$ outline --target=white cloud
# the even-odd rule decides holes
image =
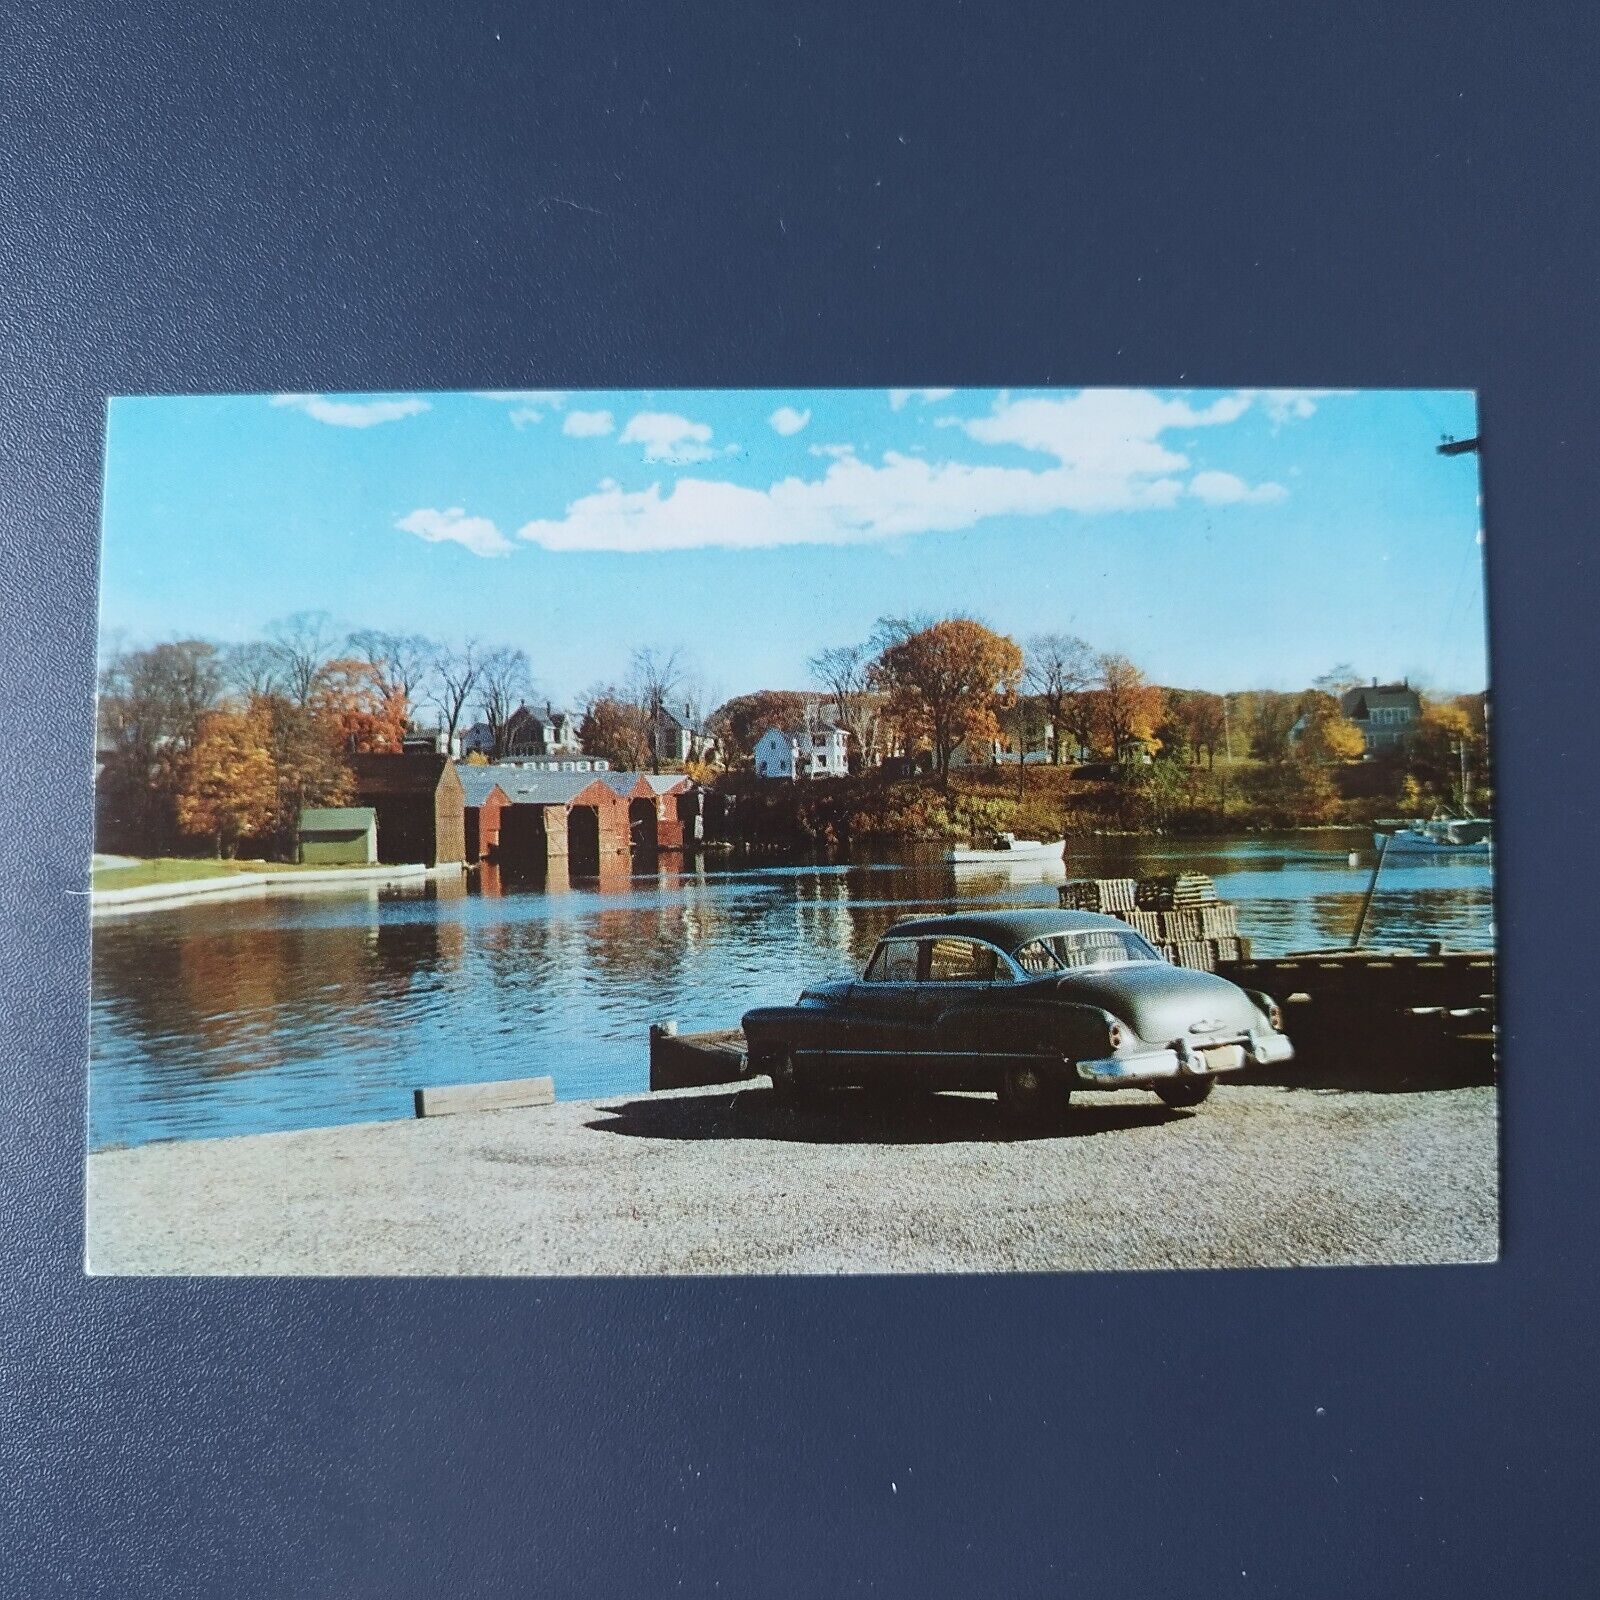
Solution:
[[[786,405],[774,411],[768,419],[771,427],[779,434],[785,436],[792,436],[806,427],[811,419],[811,410],[800,411]]]
[[[317,421],[336,426],[364,428],[426,412],[432,408],[428,402],[416,397],[359,401],[331,399],[321,394],[282,394],[272,397],[270,404],[277,407],[294,407]]]
[[[1346,389],[1245,389],[1238,392],[1247,399],[1259,399],[1275,430],[1291,420],[1304,420],[1315,414],[1317,407],[1316,402],[1325,397],[1350,394],[1357,391]]]
[[[602,409],[593,411],[575,410],[568,413],[563,422],[562,433],[572,437],[596,437],[610,434],[615,429],[612,412]]]
[[[956,391],[952,388],[933,388],[907,389],[889,389],[888,394],[891,408],[897,411],[901,410],[912,398],[918,398],[922,404],[932,404],[951,397]]]
[[[612,482],[568,505],[564,518],[533,520],[519,530],[519,536],[553,550],[640,551],[705,547],[754,548],[793,543],[846,544],[886,540],[908,534],[966,528],[989,516],[1167,508],[1180,498],[1184,485],[1173,477],[1148,479],[1065,466],[1042,470],[951,462],[933,463],[891,452],[876,466],[849,457],[837,460],[820,480],[787,478],[764,490],[694,477],[679,479],[665,493],[659,483],[641,491],[625,491]]]
[[[1275,482],[1265,482],[1252,487],[1233,474],[1222,471],[1208,470],[1196,474],[1189,483],[1189,493],[1211,505],[1223,505],[1244,503],[1255,504],[1271,503],[1285,498],[1288,491]]]
[[[492,521],[482,517],[468,517],[462,507],[453,507],[443,511],[420,507],[397,521],[396,527],[430,542],[455,542],[481,558],[508,554],[513,547]]]
[[[817,457],[840,459],[851,457],[855,454],[855,446],[850,443],[832,443],[828,444],[812,444],[808,448],[810,454]]]
[[[642,411],[629,420],[620,437],[622,442],[643,444],[645,460],[681,463],[704,461],[716,454],[709,444],[714,430],[708,425],[692,421],[678,414]]]
[[[974,419],[942,418],[939,425],[959,427],[975,440],[989,444],[1009,444],[1055,457],[1061,464],[1096,472],[1136,475],[1171,473],[1189,466],[1188,457],[1160,443],[1160,436],[1171,429],[1218,425],[1235,421],[1249,408],[1248,398],[1227,395],[1198,410],[1183,399],[1163,399],[1150,390],[1083,390],[1074,394],[1014,399],[1002,392],[989,415]]]

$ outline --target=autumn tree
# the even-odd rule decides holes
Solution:
[[[1052,764],[1059,765],[1065,735],[1069,732],[1074,698],[1093,685],[1095,674],[1094,658],[1089,646],[1082,639],[1057,633],[1047,633],[1030,639],[1026,652],[1024,682],[1051,726],[1050,751]]]
[[[1203,754],[1208,766],[1214,766],[1215,750],[1224,737],[1225,719],[1222,696],[1204,691],[1184,690],[1166,690],[1164,716],[1156,731],[1164,754],[1169,757],[1185,757],[1191,765],[1199,765]]]
[[[879,655],[873,667],[873,682],[888,694],[888,713],[910,743],[925,742],[933,752],[935,771],[947,785],[951,753],[964,740],[974,744],[995,740],[1001,734],[996,710],[1014,703],[1023,668],[1022,652],[1012,639],[994,632],[970,618],[944,619],[895,639]]]
[[[340,749],[348,753],[398,752],[402,749],[411,711],[403,690],[396,684],[385,682],[379,667],[360,659],[342,659],[327,663],[313,696],[312,706],[316,717],[330,729]]]
[[[1303,760],[1323,764],[1335,764],[1359,759],[1365,750],[1365,740],[1360,728],[1342,714],[1338,702],[1328,692],[1314,691],[1303,702],[1300,717],[1300,730],[1295,743],[1295,754]]]
[[[1160,688],[1149,683],[1140,669],[1125,654],[1102,653],[1097,659],[1099,690],[1097,705],[1101,728],[1114,759],[1121,759],[1130,749],[1150,743],[1163,714],[1164,694]]]
[[[353,773],[344,758],[342,727],[322,705],[299,706],[286,696],[275,694],[257,704],[267,717],[275,780],[275,796],[270,828],[278,853],[287,858],[296,843],[300,813],[306,808],[346,805],[354,786]]]
[[[270,712],[262,701],[245,709],[212,711],[202,717],[195,741],[181,762],[176,798],[176,819],[183,834],[208,841],[217,857],[236,855],[241,840],[266,833],[274,820],[277,797],[277,777],[271,746]]]
[[[1268,762],[1282,762],[1290,753],[1288,734],[1298,714],[1298,700],[1296,696],[1272,691],[1264,691],[1241,698],[1247,701],[1244,709],[1247,723],[1250,753],[1258,759]]]
[[[170,846],[177,825],[174,807],[179,768],[199,733],[204,717],[217,705],[223,688],[221,659],[215,647],[201,640],[167,642],[145,649],[111,651],[99,674],[97,815],[107,837],[127,847],[155,854]]]
[[[1463,751],[1469,771],[1483,769],[1484,740],[1481,730],[1475,726],[1469,708],[1457,702],[1427,702],[1424,707],[1406,751],[1406,767],[1422,784],[1440,796],[1458,793]]]
[[[758,690],[727,701],[712,714],[708,723],[727,753],[737,759],[748,760],[761,736],[773,726],[783,731],[794,728],[805,722],[806,698],[797,692],[778,690]]]
[[[346,647],[351,655],[373,667],[385,695],[403,700],[409,711],[417,707],[423,699],[440,648],[435,642],[420,634],[397,633],[380,630],[361,630],[350,635]]]
[[[623,771],[640,771],[650,757],[646,714],[622,691],[611,685],[593,689],[585,698],[585,710],[578,727],[578,735],[585,755],[605,759],[613,768]]]

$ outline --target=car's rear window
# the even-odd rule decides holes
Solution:
[[[1015,958],[1024,971],[1036,975],[1066,969],[1160,959],[1156,952],[1133,930],[1107,929],[1090,929],[1063,933],[1031,941],[1015,952]]]

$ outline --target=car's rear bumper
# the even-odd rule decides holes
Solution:
[[[1276,1064],[1293,1058],[1294,1050],[1286,1035],[1277,1033],[1257,1035],[1223,1045],[1199,1049],[1183,1046],[1076,1062],[1076,1074],[1083,1082],[1105,1087],[1155,1082],[1176,1077],[1213,1076],[1254,1066]]]

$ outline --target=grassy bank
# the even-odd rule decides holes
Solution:
[[[91,888],[96,891],[134,888],[181,883],[243,874],[292,873],[310,870],[329,870],[324,866],[283,863],[260,860],[220,860],[208,858],[150,858],[131,865],[92,869]]]

